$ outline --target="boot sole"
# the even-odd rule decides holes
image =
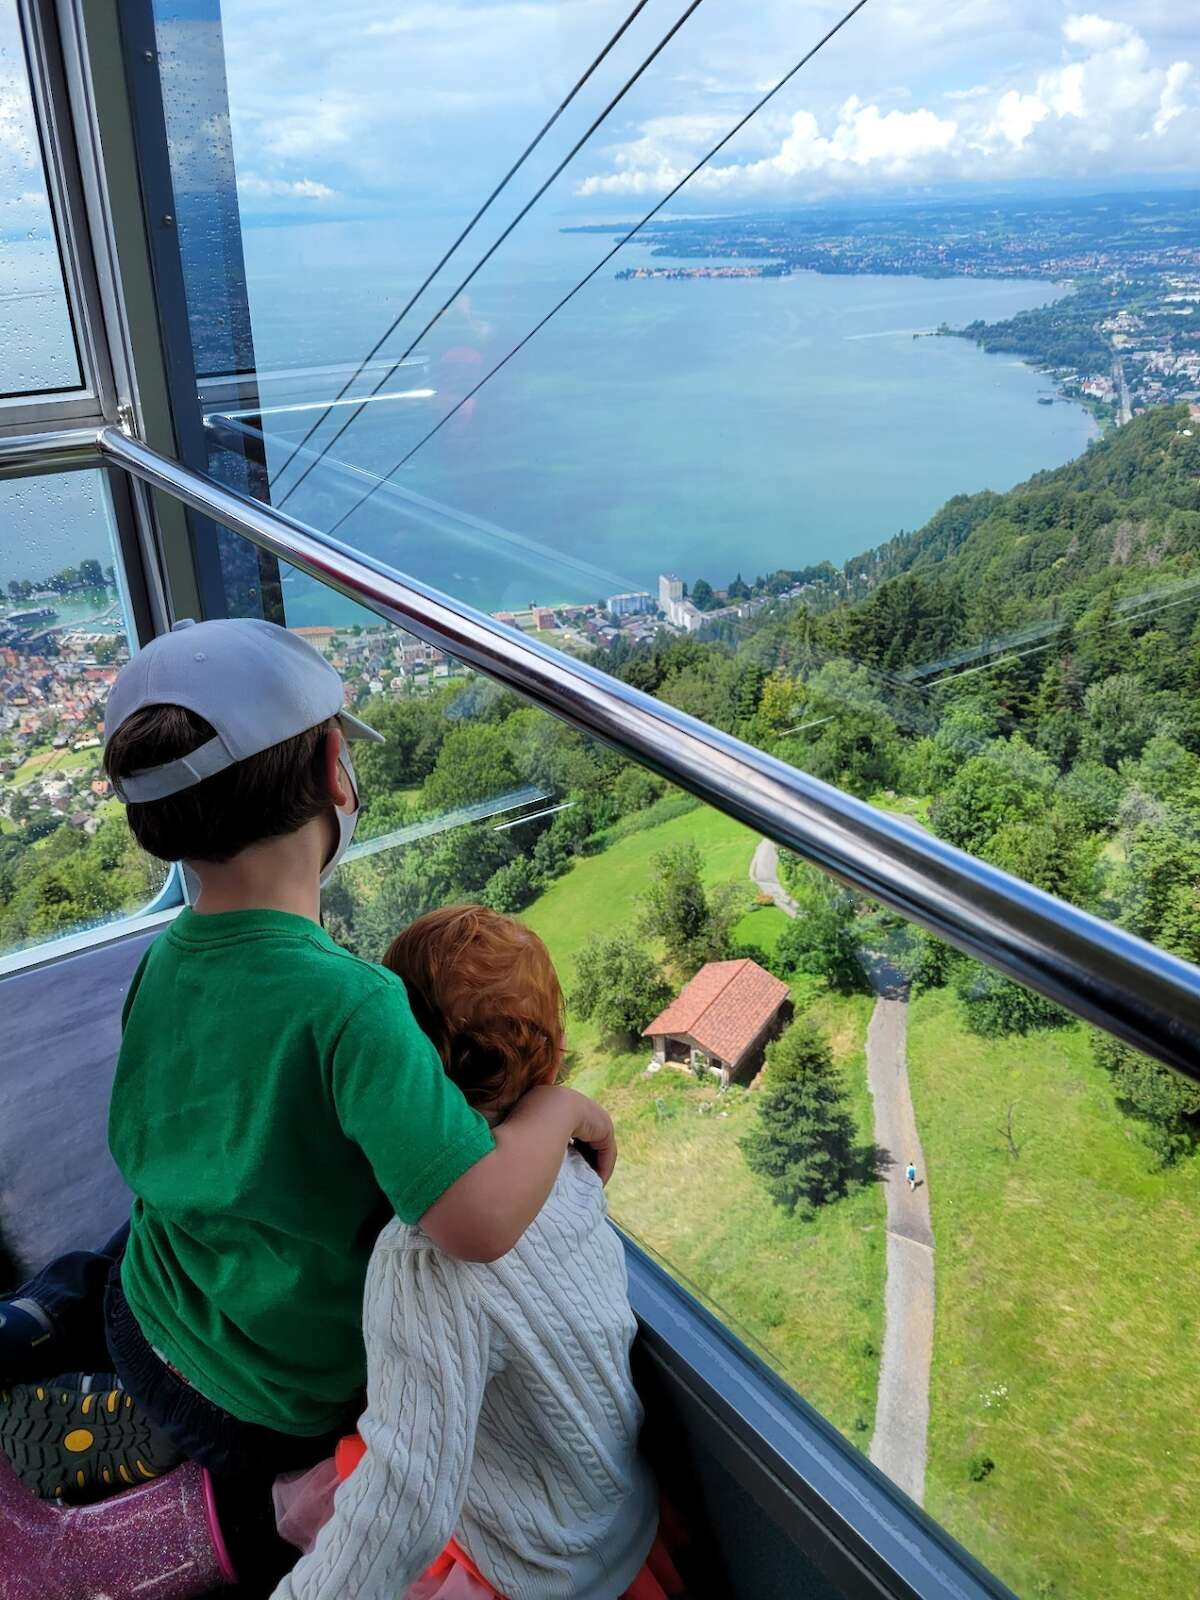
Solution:
[[[31,1384],[0,1391],[0,1445],[23,1482],[40,1498],[78,1504],[96,1500],[157,1477],[179,1463],[183,1457],[124,1391],[109,1389],[87,1393],[50,1384]]]

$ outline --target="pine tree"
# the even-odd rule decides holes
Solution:
[[[766,1079],[757,1110],[757,1126],[739,1142],[749,1166],[763,1181],[774,1201],[789,1211],[824,1204],[846,1193],[853,1166],[853,1129],[846,1093],[827,1042],[811,1024],[798,1021],[768,1049]]]
[[[735,708],[738,720],[742,722],[748,722],[755,717],[758,710],[766,677],[763,667],[755,661],[749,661],[740,669],[735,689]]]

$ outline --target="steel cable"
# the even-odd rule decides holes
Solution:
[[[376,342],[338,393],[283,462],[276,475],[280,477],[330,414],[337,402],[343,399],[371,361],[399,326],[417,301],[472,231],[504,189],[549,132],[632,24],[649,0],[639,0],[548,119],[497,184],[383,334]]]
[[[672,26],[624,83],[532,196],[505,228],[471,270],[460,282],[365,398],[351,413],[325,444],[315,460],[299,475],[277,504],[281,508],[319,463],[320,458],[341,438],[365,408],[367,401],[381,390],[400,366],[464,291],[561,173],[634,86],[698,8],[703,0],[692,0]]]
[[[703,167],[707,165],[867,4],[868,0],[857,1],[742,118],[633,226],[615,244],[506,354],[385,474],[326,531],[333,533],[422,448],[576,296],[607,264],[612,258],[662,210]]]

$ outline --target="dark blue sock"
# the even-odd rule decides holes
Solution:
[[[53,1324],[45,1312],[32,1299],[0,1300],[0,1380],[12,1382],[21,1381],[27,1373],[43,1376],[50,1368],[43,1362],[53,1363],[53,1350],[56,1340]]]

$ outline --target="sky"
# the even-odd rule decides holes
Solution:
[[[1199,168],[1194,131],[1200,108],[1200,39],[1194,0],[1100,0],[1095,9],[1061,0],[868,0],[865,8],[680,197],[697,210],[867,195],[912,194],[964,184],[1001,186],[1053,179],[1087,192],[1123,179],[1183,182]],[[412,205],[455,210],[496,181],[625,17],[633,0],[350,0],[224,0],[220,8],[238,184],[245,221],[401,214]],[[849,0],[704,0],[555,182],[544,210],[606,216],[627,214],[669,189],[840,16]],[[48,220],[25,101],[13,0],[0,0],[0,233],[43,228]],[[527,169],[529,189],[549,171],[685,9],[689,0],[646,0],[633,23]],[[157,0],[164,74],[210,69],[220,58],[216,0]],[[222,130],[201,127],[196,140],[224,138]]]
[[[1054,0],[870,0],[864,9],[684,193],[704,209],[928,190],[932,187],[1058,180],[1090,192],[1123,177],[1176,182],[1197,171],[1195,128],[1200,106],[1200,39],[1194,0],[1108,0],[1094,9]],[[449,206],[500,175],[630,10],[633,0],[366,0],[224,0],[223,15],[235,154],[243,209],[250,216],[368,214],[413,203]],[[669,189],[840,16],[850,0],[705,0],[556,182],[550,207],[623,215]],[[539,153],[533,168],[544,176],[686,7],[687,0],[650,0]]]

